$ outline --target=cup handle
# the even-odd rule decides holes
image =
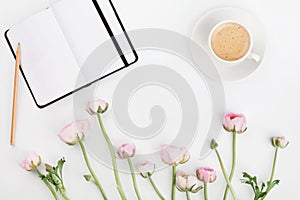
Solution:
[[[253,53],[251,52],[248,57],[248,59],[252,60],[256,62],[259,62],[261,57],[257,54],[255,53]]]

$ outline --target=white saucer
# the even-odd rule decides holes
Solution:
[[[230,81],[239,80],[244,78],[248,76],[252,73],[258,68],[262,61],[264,56],[265,48],[265,39],[264,28],[261,22],[252,14],[242,9],[228,7],[230,8],[222,8],[214,10],[208,13],[201,18],[196,25],[193,31],[192,36],[192,40],[205,49],[208,54],[216,66],[221,76],[224,81]],[[260,60],[257,62],[250,59],[246,59],[238,63],[232,64],[226,63],[221,61],[214,55],[209,46],[209,35],[214,26],[223,21],[234,21],[239,22],[247,27],[247,28],[252,35],[253,41],[253,45],[252,52],[260,56]]]

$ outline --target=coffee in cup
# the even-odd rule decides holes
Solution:
[[[224,22],[215,26],[212,31],[210,37],[210,46],[215,55],[221,59],[225,61],[231,62],[240,60],[245,57],[249,52],[251,48],[251,38],[250,34],[246,28],[242,25],[238,23],[234,22]]]

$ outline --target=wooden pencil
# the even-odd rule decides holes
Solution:
[[[18,89],[19,73],[20,59],[21,51],[20,47],[20,43],[19,43],[17,48],[16,55],[15,69],[14,78],[14,86],[13,95],[12,112],[11,130],[10,141],[10,145],[14,146],[15,144],[15,133],[16,117],[17,103]]]

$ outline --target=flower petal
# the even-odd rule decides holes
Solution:
[[[58,135],[61,140],[70,145],[72,145],[76,144],[79,140],[83,138],[89,128],[89,122],[86,120],[78,120],[67,125],[60,131]]]

